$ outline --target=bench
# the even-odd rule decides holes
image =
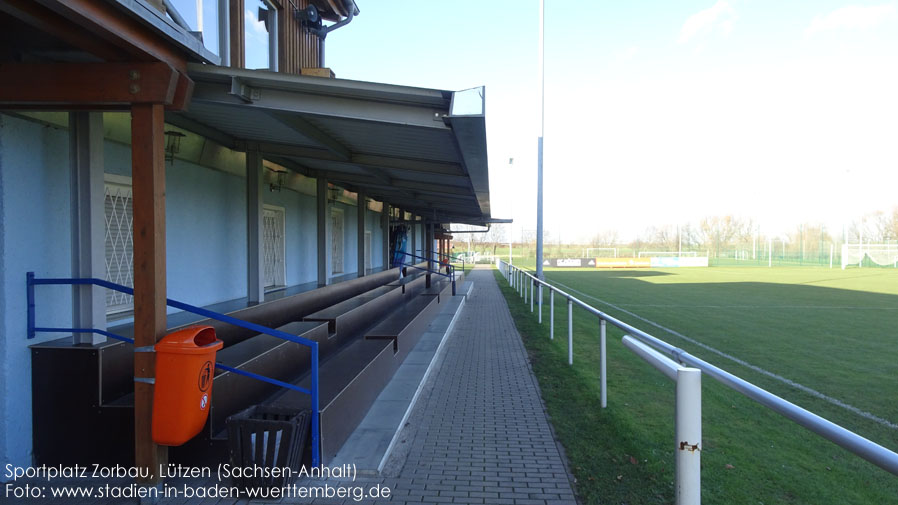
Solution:
[[[402,294],[406,294],[408,290],[412,290],[419,285],[426,284],[426,272],[422,271],[416,271],[409,275],[404,276],[401,278],[387,284],[389,286],[400,287],[402,291]]]
[[[439,310],[439,306],[435,296],[418,296],[408,302],[401,308],[387,317],[365,333],[365,340],[386,340],[391,342],[397,362],[397,368],[411,349],[416,345],[418,340]]]
[[[387,343],[382,341],[358,339],[333,354],[319,369],[320,435],[322,462],[329,462],[367,413],[374,400],[387,384],[394,372],[392,347]],[[284,390],[264,403],[296,409],[306,409],[310,407],[310,396],[292,390]],[[306,377],[297,383],[301,387],[310,388],[312,378]]]
[[[305,321],[315,321],[326,322],[332,339],[327,345],[333,347],[338,346],[356,336],[362,330],[370,326],[397,305],[401,302],[402,293],[400,289],[394,286],[386,285],[360,294],[324,309],[303,317]]]
[[[294,321],[299,321],[308,315],[363,293],[382,286],[396,279],[399,274],[399,269],[395,268],[359,278],[330,285],[313,290],[262,303],[231,312],[226,315],[271,328],[276,328]],[[216,331],[216,337],[228,346],[254,336],[257,332],[215,320],[207,319],[168,330],[172,332],[184,327],[198,324],[212,326]]]
[[[286,382],[290,382],[309,372],[311,351],[308,346],[264,334],[260,334],[254,337],[224,348],[217,353],[216,361],[228,366]],[[210,435],[219,435],[225,428],[225,422],[227,417],[261,401],[280,390],[278,386],[228,371],[222,371],[214,377],[212,401],[210,409]],[[287,333],[318,342],[320,354],[322,345],[328,338],[327,324],[320,322],[293,322],[276,329]]]

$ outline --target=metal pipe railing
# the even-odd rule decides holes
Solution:
[[[700,476],[702,443],[701,426],[701,371],[695,368],[684,367],[647,345],[629,336],[622,337],[622,343],[641,358],[650,364],[676,383],[675,437],[674,442],[676,461],[675,495],[677,505],[700,505],[701,483]]]
[[[451,282],[452,294],[454,297],[456,294],[456,270],[454,265],[446,263],[447,271],[445,274],[439,271],[439,269],[434,270],[428,266],[426,269],[413,264],[405,264],[404,262],[400,262],[401,267],[410,267],[414,268],[445,277],[450,278]],[[428,265],[432,262],[424,256],[420,256],[402,251],[398,251],[396,253],[416,259],[421,259],[428,261]]]
[[[557,292],[567,300],[569,307],[575,305],[582,308],[599,319],[600,327],[603,321],[621,330],[625,333],[662,352],[680,364],[696,368],[728,387],[751,399],[809,430],[883,469],[898,476],[898,454],[847,429],[790,402],[668,343],[589,305],[570,294],[545,281],[539,279],[515,265],[506,265],[502,267],[512,275],[520,275],[528,278],[550,290],[550,309],[554,308],[554,293]],[[602,400],[602,409],[606,407],[606,394],[607,386],[605,373],[600,373],[600,384]],[[605,342],[600,336],[600,360],[604,362],[606,354]],[[554,338],[554,313],[550,310],[550,338]],[[500,259],[496,259],[499,264],[505,263]],[[569,333],[573,330],[569,322]],[[573,361],[569,354],[569,362]]]
[[[318,371],[319,351],[318,342],[287,333],[175,300],[166,299],[166,305],[188,312],[306,346],[310,348],[311,362],[311,388],[307,389],[253,373],[239,370],[217,363],[215,367],[310,395],[312,414],[311,418],[312,460],[313,467],[320,465],[319,400],[319,382]],[[35,325],[36,313],[34,287],[38,285],[94,285],[134,296],[133,288],[94,278],[36,278],[33,272],[26,272],[27,323],[27,339],[35,338],[36,332],[95,333],[133,344],[134,340],[103,330],[90,328],[86,329],[39,327]]]

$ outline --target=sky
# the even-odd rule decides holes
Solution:
[[[836,230],[871,211],[892,209],[898,200],[898,0],[825,0],[803,1],[738,0],[625,1],[547,0],[545,8],[545,225],[549,241],[583,241],[603,230],[618,230],[622,239],[633,238],[647,227],[693,223],[706,216],[731,214],[754,220],[764,233],[779,234],[794,230],[799,223],[819,223]],[[540,1],[485,0],[356,0],[361,12],[350,24],[328,35],[326,63],[341,78],[451,90],[485,86],[492,216],[515,219],[512,236],[535,229],[537,145],[540,128],[538,44]]]

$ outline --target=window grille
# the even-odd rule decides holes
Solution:
[[[263,268],[265,288],[281,287],[286,285],[285,258],[285,209],[266,205],[263,209]]]
[[[129,180],[125,183],[126,178],[122,178],[122,182],[106,182],[104,191],[105,219],[105,250],[106,280],[124,286],[133,287],[133,231],[132,191]],[[108,314],[118,313],[133,310],[133,297],[124,293],[106,289],[106,309]]]
[[[343,242],[344,223],[343,212],[339,209],[333,209],[331,214],[332,224],[331,230],[332,234],[331,247],[332,245],[332,274],[339,274],[344,272],[343,262],[344,240]]]

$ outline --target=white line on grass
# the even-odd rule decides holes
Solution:
[[[674,330],[661,325],[618,306],[572,288],[556,281],[555,283],[569,291],[593,300],[624,313],[709,351],[759,373],[779,381],[818,398],[845,409],[867,419],[892,429],[898,429],[898,425],[887,420],[853,406],[833,397],[827,395],[777,374],[768,371],[729,354],[723,352]]]
[[[794,309],[825,310],[880,310],[893,311],[898,310],[898,307],[870,307],[848,306],[825,306],[803,305],[702,305],[674,304],[619,304],[618,307],[640,307],[663,308],[704,308],[727,309]]]

